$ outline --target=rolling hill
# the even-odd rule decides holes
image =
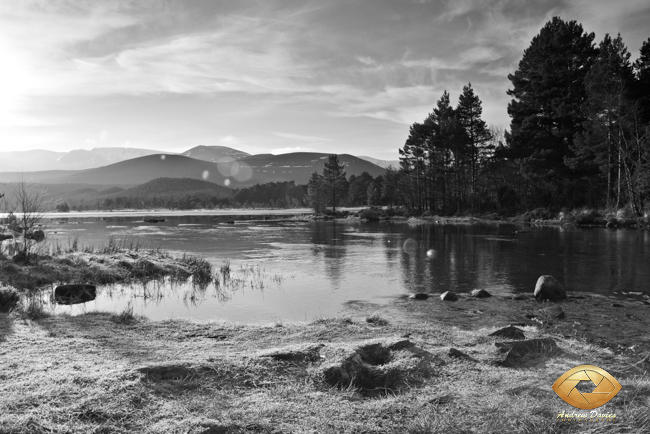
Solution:
[[[194,193],[192,194],[203,193],[214,194],[224,196],[232,196],[233,190],[223,186],[210,182],[196,179],[186,178],[158,178],[153,180],[129,189],[119,191],[109,195],[114,197],[121,196],[127,197],[136,196],[174,196],[180,193]]]
[[[270,182],[293,181],[297,184],[306,184],[312,172],[321,172],[328,155],[320,153],[293,153],[277,155],[264,154],[245,157],[235,161],[222,162],[217,164],[180,155],[153,155],[131,159],[103,167],[81,171],[70,174],[64,172],[45,180],[42,176],[40,182],[61,184],[65,183],[110,186],[136,186],[158,178],[187,178],[206,181],[231,188],[237,188]],[[338,157],[345,166],[347,176],[360,174],[365,171],[375,177],[384,173],[385,169],[354,156],[343,154]]]
[[[108,185],[125,185],[132,186],[139,185],[158,178],[187,178],[205,180],[224,185],[225,177],[220,174],[216,164],[179,155],[158,154],[136,158],[98,168],[85,170],[71,175],[54,179],[52,181],[58,183],[93,184]]]
[[[396,169],[400,167],[399,164],[400,164],[399,160],[385,160],[377,159],[372,157],[364,156],[360,156],[358,157],[362,159],[370,162],[379,166],[383,168],[387,168],[391,166]]]

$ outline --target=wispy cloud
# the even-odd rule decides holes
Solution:
[[[295,140],[310,142],[331,142],[332,140],[331,138],[327,138],[314,136],[301,135],[297,134],[277,132],[272,132],[275,136],[288,139]]]
[[[647,20],[650,10],[647,0],[628,0],[621,4],[603,0],[544,0],[533,2],[514,0],[416,0],[400,2],[303,0],[299,2],[245,0],[210,2],[128,1],[9,0],[0,2],[0,146],[40,146],[48,136],[52,147],[87,145],[86,138],[99,142],[97,131],[111,131],[104,141],[106,146],[126,140],[169,149],[208,143],[263,151],[316,148],[347,149],[349,137],[374,149],[398,149],[410,124],[426,117],[445,89],[456,99],[463,86],[470,81],[484,104],[484,116],[488,122],[507,125],[507,74],[515,70],[524,50],[544,23],[555,15],[582,22],[586,31],[596,31],[597,37],[621,31],[634,57],[647,34]],[[292,140],[306,147],[285,147],[283,140]],[[371,130],[353,134],[362,127]]]

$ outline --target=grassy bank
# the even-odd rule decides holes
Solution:
[[[136,283],[169,278],[173,281],[186,281],[191,278],[198,284],[206,284],[212,281],[212,267],[208,262],[198,257],[185,255],[177,256],[160,249],[146,248],[134,240],[116,240],[111,238],[106,245],[98,247],[92,246],[81,247],[76,239],[65,247],[45,244],[37,246],[38,250],[30,254],[28,262],[0,256],[0,284],[13,287],[21,291],[33,291],[43,287],[48,288],[54,285],[68,283],[85,283],[97,285],[119,283]]]
[[[550,339],[554,344],[535,348],[520,358],[498,350],[497,345],[510,339],[489,336],[497,327],[484,327],[468,330],[425,321],[414,324],[395,323],[374,315],[366,321],[347,318],[321,319],[312,323],[259,326],[212,323],[203,324],[180,320],[155,322],[125,314],[90,313],[78,316],[53,316],[33,322],[0,313],[0,431],[4,433],[136,433],[467,433],[646,432],[650,427],[650,384],[646,372],[650,364],[642,354],[619,353],[575,337],[567,337],[532,326],[521,327],[527,339]],[[568,369],[587,363],[606,368],[623,386],[621,393],[597,411],[617,414],[614,422],[557,422],[557,413],[576,411],[552,392],[551,384]],[[353,371],[360,359],[367,365],[367,371]]]
[[[368,221],[393,220],[403,220],[427,222],[454,223],[470,223],[480,221],[488,221],[522,223],[555,224],[568,224],[580,226],[601,226],[611,228],[627,228],[650,229],[650,213],[646,212],[643,216],[637,216],[627,208],[617,210],[605,209],[593,209],[589,208],[553,210],[546,208],[539,208],[519,213],[511,212],[498,213],[494,212],[483,213],[470,211],[452,215],[440,215],[427,211],[421,212],[409,211],[399,208],[385,209],[373,207],[354,213],[338,213],[333,217],[340,218],[356,218]]]

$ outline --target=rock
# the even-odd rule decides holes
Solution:
[[[458,298],[457,294],[451,291],[448,291],[440,295],[441,300],[446,301],[456,301],[459,299]]]
[[[425,300],[429,298],[429,295],[425,293],[417,293],[409,296],[410,299],[419,300]]]
[[[499,352],[506,355],[504,362],[512,361],[514,359],[519,359],[529,354],[540,355],[549,355],[553,353],[557,350],[557,345],[551,338],[544,338],[542,339],[535,339],[498,343],[494,343]]]
[[[84,303],[96,299],[96,288],[94,285],[82,284],[68,284],[66,285],[60,285],[55,288],[54,297],[55,303],[67,305]]]
[[[556,301],[566,299],[566,292],[562,285],[551,275],[542,275],[537,281],[534,293],[535,298],[542,300],[547,300]]]
[[[493,296],[487,291],[483,289],[475,289],[471,292],[471,296],[477,298],[485,298]]]
[[[520,329],[511,325],[510,326],[500,329],[488,335],[490,336],[494,336],[517,340],[521,340],[525,339],[524,331]]]
[[[554,319],[562,319],[566,317],[564,310],[559,306],[550,306],[539,310],[538,312],[543,316]]]
[[[622,305],[617,303],[613,303],[612,306],[613,307],[618,307],[616,308],[621,307],[625,307]]]
[[[477,360],[459,350],[455,348],[450,348],[448,355],[451,357],[472,361],[476,361]]]

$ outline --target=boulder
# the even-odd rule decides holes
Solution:
[[[522,340],[526,338],[524,332],[520,329],[511,325],[510,326],[500,329],[490,334],[489,336],[494,336],[506,338],[516,340]]]
[[[419,300],[425,300],[429,298],[429,295],[425,293],[417,293],[409,296],[410,299]]]
[[[459,299],[458,298],[457,294],[451,291],[448,291],[440,295],[441,300],[446,301],[456,301]]]
[[[557,301],[567,298],[565,289],[563,287],[552,275],[541,275],[537,281],[534,292],[534,296],[539,300],[546,300]]]
[[[471,296],[477,298],[485,298],[493,296],[487,291],[483,289],[475,289],[471,292]]]
[[[55,303],[67,305],[84,303],[96,299],[96,288],[94,285],[84,284],[68,284],[66,285],[60,285],[55,288],[54,297]]]

